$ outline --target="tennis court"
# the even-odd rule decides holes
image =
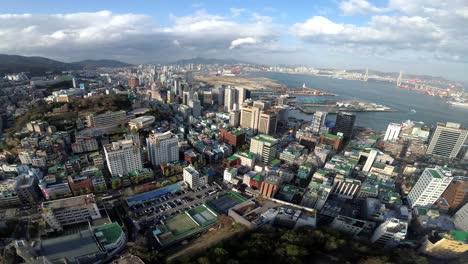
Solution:
[[[166,220],[165,225],[174,235],[175,236],[182,234],[198,227],[198,226],[190,217],[183,213],[182,213]]]
[[[205,226],[212,223],[216,221],[216,215],[209,211],[204,205],[198,207],[188,211],[188,212],[193,219],[201,226]]]

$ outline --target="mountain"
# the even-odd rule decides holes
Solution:
[[[174,64],[178,65],[195,64],[203,64],[207,65],[212,64],[227,65],[248,64],[255,64],[253,63],[228,58],[228,59],[205,58],[200,57],[195,58],[179,60],[175,62],[171,63]]]
[[[29,72],[33,75],[39,75],[43,74],[48,71],[57,71],[72,70],[76,70],[81,68],[81,66],[73,64],[58,61],[42,57],[30,57],[15,55],[8,55],[0,54],[0,75],[11,73],[25,72]]]
[[[29,72],[33,76],[38,76],[42,75],[46,72],[64,71],[71,70],[94,69],[98,67],[127,67],[132,65],[118,61],[112,60],[87,60],[71,63],[67,63],[42,57],[34,56],[30,57],[26,56],[0,54],[0,77],[6,74],[24,72]]]
[[[126,67],[130,67],[134,65],[130,64],[114,60],[84,60],[82,61],[74,62],[71,64],[79,65],[85,69],[94,69],[102,67],[113,68]]]

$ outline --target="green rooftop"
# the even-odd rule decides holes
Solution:
[[[466,244],[468,243],[468,232],[460,231],[456,230],[452,230],[449,234],[445,233],[440,233],[439,236],[443,238],[450,238],[456,241],[458,241],[462,242]],[[448,236],[450,237],[447,237]]]
[[[276,144],[278,142],[276,138],[265,135],[257,135],[256,137],[252,138],[252,139],[268,143],[272,144]]]
[[[336,139],[342,139],[342,137],[340,136],[329,133],[323,133],[323,136]]]
[[[431,173],[432,177],[437,178],[442,178],[442,177],[439,172],[435,169],[429,169],[427,170]]]
[[[231,135],[232,134],[235,136],[239,136],[245,134],[245,131],[241,130],[234,130],[236,131],[231,131]]]
[[[228,157],[228,161],[230,161],[231,162],[239,159],[239,157],[233,155],[233,156]]]
[[[112,224],[108,224],[95,228],[94,231],[95,235],[100,243],[105,246],[106,245],[112,244],[116,242],[121,236],[123,232],[121,227],[116,223],[110,223]]]
[[[247,153],[243,152],[236,152],[235,156],[236,155],[244,157],[251,159],[255,158],[254,157],[254,154],[251,152]]]

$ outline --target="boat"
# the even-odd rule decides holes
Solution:
[[[416,110],[415,109],[411,109],[410,112],[412,113],[416,113]]]
[[[452,102],[447,102],[451,105],[459,107],[464,107],[468,108],[468,102],[462,102],[450,101]]]

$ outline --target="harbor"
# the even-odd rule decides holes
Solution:
[[[380,104],[370,102],[356,101],[358,100],[348,101],[331,102],[328,100],[324,102],[303,103],[299,103],[295,106],[301,111],[308,114],[313,113],[317,111],[324,111],[330,113],[335,113],[343,111],[346,112],[396,112],[397,110],[391,108]]]

